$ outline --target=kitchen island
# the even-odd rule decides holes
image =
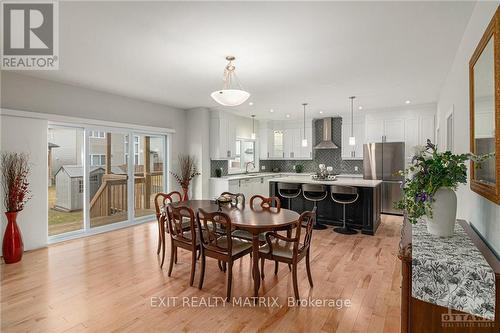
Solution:
[[[277,188],[277,184],[281,182],[286,183],[311,184],[322,184],[327,186],[328,196],[322,201],[318,202],[317,218],[320,223],[337,226],[342,225],[342,205],[334,202],[331,198],[329,188],[332,185],[357,187],[359,191],[359,199],[354,203],[346,206],[347,225],[354,229],[360,230],[363,234],[374,235],[380,223],[381,205],[381,187],[382,181],[376,180],[367,180],[357,177],[339,177],[335,180],[313,180],[310,175],[305,175],[301,176],[291,176],[279,178],[274,178],[269,180],[269,195],[280,197],[283,208],[288,208],[289,203],[292,210],[301,213],[304,211],[313,209],[313,202],[306,200],[302,194],[295,198],[290,200],[279,195]]]

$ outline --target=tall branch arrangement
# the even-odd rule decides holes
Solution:
[[[181,187],[186,188],[189,186],[191,180],[195,177],[201,174],[197,169],[195,157],[190,155],[180,155],[178,156],[180,172],[179,174],[171,171],[170,172],[176,180]]]
[[[1,154],[0,160],[1,174],[1,184],[4,197],[4,206],[8,212],[14,212],[23,210],[25,203],[32,197],[29,188],[28,176],[30,172],[29,159],[27,154],[21,153],[8,153],[6,152]]]

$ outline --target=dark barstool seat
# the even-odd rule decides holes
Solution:
[[[357,201],[359,197],[358,188],[350,186],[346,186],[332,185],[330,188],[330,194],[333,201],[343,205],[343,227],[334,228],[333,230],[338,233],[345,234],[356,234],[357,232],[356,230],[349,228],[346,224],[346,214],[345,209],[347,204],[351,204]]]
[[[279,182],[277,185],[278,190],[278,194],[282,197],[288,199],[288,209],[291,209],[291,199],[298,197],[301,193],[301,184],[297,183],[285,183]]]
[[[314,202],[314,209],[318,210],[317,209],[317,202],[325,199],[328,194],[326,185],[320,184],[302,184],[302,192],[303,196],[306,200]],[[327,228],[326,226],[318,222],[317,218],[312,228],[319,230],[322,230]],[[316,215],[319,216],[319,214]]]

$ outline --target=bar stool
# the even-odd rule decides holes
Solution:
[[[314,209],[318,210],[317,209],[317,202],[324,200],[328,194],[326,185],[318,184],[302,184],[302,193],[304,198],[309,201],[313,201],[314,205]],[[317,217],[313,227],[313,228],[317,230],[323,230],[327,228],[326,226],[318,222]]]
[[[338,227],[333,229],[335,232],[348,235],[357,234],[357,231],[348,227],[346,224],[346,204],[352,204],[358,200],[359,196],[357,187],[332,185],[330,188],[330,194],[333,201],[343,205],[343,227]]]
[[[277,184],[278,192],[279,195],[284,198],[287,198],[288,204],[288,209],[291,209],[291,199],[298,197],[301,193],[301,185],[297,183],[281,183],[281,182]]]

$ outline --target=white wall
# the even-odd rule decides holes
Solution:
[[[183,110],[84,88],[31,77],[15,73],[1,71],[1,108],[84,118],[174,129],[176,133],[172,135],[171,149],[172,163],[170,168],[175,170],[177,161],[175,157],[186,149],[185,140],[186,118],[186,112]],[[33,163],[32,186],[33,197],[20,217],[20,225],[24,236],[25,246],[27,250],[45,246],[47,242],[48,224],[47,209],[47,120],[14,117],[2,115],[0,133],[1,143],[0,150],[29,152]],[[171,176],[171,184],[173,189],[178,188]],[[2,231],[5,227],[5,218],[2,213]]]
[[[23,237],[25,250],[29,250],[45,246],[47,242],[48,227],[47,216],[48,212],[47,197],[47,188],[48,184],[47,173],[47,121],[43,120],[12,117],[0,115],[1,123],[0,134],[2,146],[1,151],[29,153],[31,168],[31,173],[29,181],[32,194],[32,198],[27,204],[24,210],[18,216],[18,224],[21,230]],[[4,209],[2,204],[2,214],[0,215],[1,225],[1,231],[0,240],[3,240],[4,231],[7,222],[3,213]]]
[[[476,5],[463,37],[450,72],[441,91],[438,101],[438,112],[437,117],[440,130],[440,142],[446,143],[446,115],[450,109],[454,107],[454,149],[456,153],[465,153],[470,151],[469,140],[469,86],[468,63],[477,45],[496,10],[500,2],[478,2]],[[458,217],[470,221],[478,230],[496,252],[500,254],[500,206],[485,199],[470,190],[469,184],[460,187],[457,193],[458,199]]]

